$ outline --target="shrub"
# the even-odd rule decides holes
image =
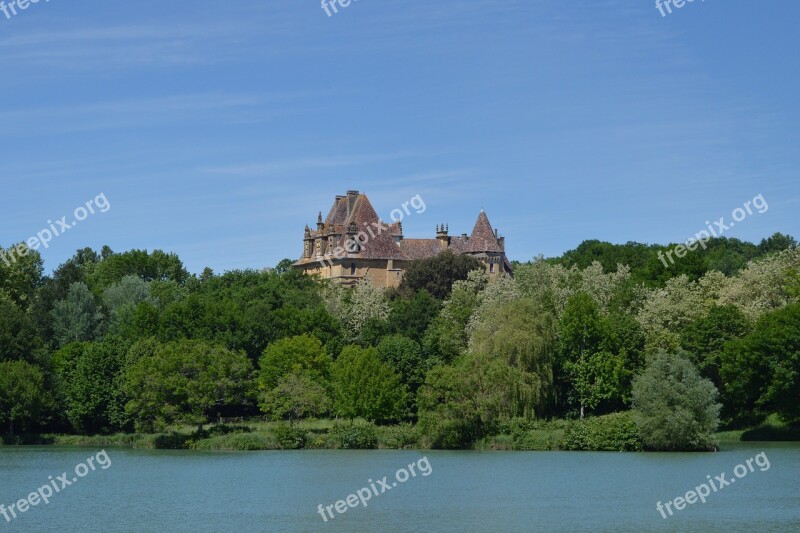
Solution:
[[[157,435],[154,440],[154,447],[157,449],[170,449],[172,450],[185,449],[191,446],[193,435],[182,434],[175,432]]]
[[[424,426],[424,431],[426,443],[433,449],[468,449],[482,436],[477,424],[469,421],[453,419],[442,417],[430,417],[426,419]]]
[[[381,443],[382,447],[393,449],[413,449],[419,446],[419,432],[416,426],[408,423],[404,423],[398,425],[386,427],[381,432]]]
[[[235,451],[248,451],[271,450],[278,449],[280,445],[268,436],[256,433],[235,433],[233,434],[221,435],[198,441],[192,443],[191,448],[196,450]]]
[[[642,374],[635,379],[633,389],[634,419],[645,444],[649,449],[670,451],[691,450],[707,450],[715,448],[714,434],[719,424],[720,405],[716,402],[717,390],[711,381],[701,377],[695,367],[687,357],[661,352],[654,357]]]
[[[567,427],[560,447],[565,450],[610,451],[639,451],[643,449],[643,442],[633,418],[631,412],[622,412],[603,416],[584,419],[575,421]]]
[[[247,426],[233,426],[225,424],[219,424],[211,426],[203,432],[205,436],[202,438],[207,438],[235,433],[250,433],[254,430]]]
[[[501,421],[498,426],[501,436],[507,436],[509,441],[508,449],[517,450],[550,450],[559,448],[563,437],[566,421],[550,421],[521,418],[512,418]]]
[[[378,442],[375,426],[368,424],[340,425],[336,423],[330,433],[334,438],[340,449],[373,449],[377,448]]]
[[[298,426],[280,425],[274,428],[274,432],[281,449],[301,449],[305,447],[307,439],[306,432]]]

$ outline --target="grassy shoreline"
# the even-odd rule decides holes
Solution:
[[[136,449],[200,450],[211,451],[246,451],[304,449],[431,449],[430,445],[415,426],[408,424],[389,426],[372,426],[361,422],[354,425],[330,420],[308,420],[289,428],[285,423],[256,421],[232,425],[210,425],[200,434],[195,427],[182,426],[172,427],[161,433],[121,433],[110,435],[81,435],[43,434],[0,440],[0,445],[38,445],[68,447],[126,447]],[[551,451],[575,449],[606,451],[637,451],[636,446],[621,446],[615,441],[609,446],[592,440],[588,446],[577,448],[564,440],[577,421],[554,420],[533,422],[521,426],[512,424],[499,434],[478,439],[469,449],[507,451]],[[800,427],[789,426],[776,417],[772,416],[757,426],[748,429],[721,431],[715,434],[719,447],[736,442],[769,441],[800,441]]]

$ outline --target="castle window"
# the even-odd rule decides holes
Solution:
[[[490,273],[494,273],[494,262],[491,262],[489,266],[489,269]]]
[[[350,275],[353,276],[356,274],[356,267],[355,263],[351,263],[350,270]]]

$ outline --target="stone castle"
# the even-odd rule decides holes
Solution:
[[[512,271],[505,252],[505,238],[499,236],[497,231],[493,229],[485,212],[481,209],[471,235],[449,236],[449,225],[437,225],[435,238],[423,239],[408,239],[403,236],[402,222],[387,224],[380,219],[366,195],[357,191],[348,191],[346,195],[336,197],[333,205],[326,218],[319,213],[315,230],[305,226],[303,255],[293,266],[310,275],[315,275],[351,286],[363,278],[377,286],[386,288],[399,286],[404,270],[410,261],[434,257],[447,249],[455,254],[472,256],[483,262],[490,279]]]

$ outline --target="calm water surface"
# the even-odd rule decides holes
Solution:
[[[149,451],[107,448],[112,464],[107,470],[97,469],[51,498],[49,505],[40,504],[8,523],[0,514],[0,531],[69,532],[212,532],[309,531],[386,532],[645,531],[703,531],[800,532],[800,444],[747,443],[709,454],[644,454],[540,452],[330,451],[215,453]],[[7,507],[66,471],[73,479],[75,466],[100,450],[79,448],[0,447],[0,502]],[[669,501],[706,481],[706,475],[733,477],[734,467],[764,450],[771,466],[763,472],[758,468],[722,490],[664,520],[656,509],[656,501]],[[384,476],[394,483],[396,470],[426,455],[433,471],[426,477],[418,475],[361,505],[324,522],[317,510],[319,504],[331,505]]]

